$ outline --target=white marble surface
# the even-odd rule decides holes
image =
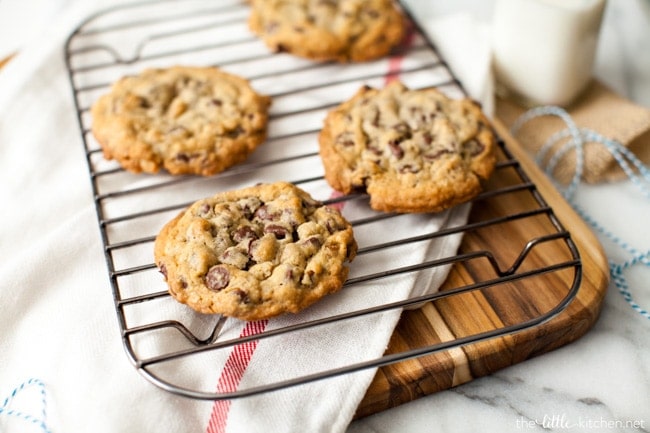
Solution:
[[[605,300],[601,317],[592,331],[576,342],[550,353],[448,391],[438,393],[355,422],[348,429],[349,433],[392,432],[515,432],[528,431],[613,432],[650,431],[650,321],[634,311],[612,285]],[[596,76],[624,95],[650,108],[650,4],[647,0],[610,0],[606,13],[596,64]],[[649,204],[628,182],[609,185],[581,186],[577,200],[595,218],[611,231],[641,251],[647,251],[650,239],[644,215],[648,215]],[[71,1],[49,1],[19,2],[15,0],[0,0],[0,56],[19,49],[29,49],[33,31],[52,21]],[[479,23],[490,26],[491,0],[459,0],[451,1],[409,0],[423,19],[455,13],[468,13]],[[630,277],[630,284],[635,300],[650,309],[650,292],[647,267],[636,266]],[[616,262],[625,258],[615,246],[605,243],[607,254]],[[10,13],[18,13],[19,20],[12,19]]]

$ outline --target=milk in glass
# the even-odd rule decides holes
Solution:
[[[493,24],[493,62],[499,94],[512,97],[526,105],[570,105],[590,82],[600,27],[605,6],[605,0],[496,0]]]

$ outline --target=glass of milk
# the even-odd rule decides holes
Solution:
[[[605,7],[605,0],[496,0],[493,23],[493,63],[497,84],[497,92],[502,96],[509,97],[527,106],[544,105],[568,106],[580,95],[591,79],[601,22]]]

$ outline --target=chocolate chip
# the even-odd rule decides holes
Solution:
[[[304,241],[303,240],[304,244],[313,246],[314,247],[317,249],[321,247],[322,243],[322,242],[318,237],[314,236],[309,238]]]
[[[400,141],[394,140],[390,140],[388,144],[392,154],[398,159],[400,159],[404,157],[404,150],[400,147],[399,142]]]
[[[160,263],[159,266],[159,271],[164,277],[166,281],[167,279],[167,269],[165,265],[166,264]]]
[[[259,201],[252,199],[243,199],[238,202],[239,207],[247,220],[251,220],[254,216],[255,211],[259,205]]]
[[[443,155],[446,154],[450,154],[454,153],[451,150],[443,148],[439,148],[432,151],[433,152],[425,153],[423,156],[424,159],[431,161],[438,159]]]
[[[176,160],[182,163],[189,163],[191,160],[199,158],[201,155],[198,153],[189,153],[181,152],[174,156]]]
[[[248,266],[250,266],[253,261],[254,263],[254,251],[259,245],[259,239],[258,239],[251,241],[248,245],[247,252],[247,256],[249,260]]]
[[[186,163],[190,161],[190,156],[186,153],[178,153],[174,158],[180,162],[182,162]]]
[[[274,218],[274,217],[269,211],[267,205],[263,205],[259,207],[258,208],[254,213],[254,217],[264,221],[265,220],[270,220]]]
[[[245,303],[250,303],[250,299],[248,293],[246,292],[241,289],[235,289],[233,292],[235,295],[239,297],[240,302]]]
[[[289,235],[290,234],[288,229],[279,225],[275,224],[270,224],[264,228],[264,232],[273,234],[276,238],[277,239],[286,239]]]
[[[257,233],[250,226],[244,225],[237,228],[233,234],[233,240],[238,243],[246,239],[251,240],[259,239]]]
[[[211,205],[209,203],[205,203],[201,205],[199,209],[199,215],[203,217],[207,217],[210,213],[212,209]]]
[[[227,268],[220,265],[216,265],[211,267],[206,275],[205,279],[205,283],[208,289],[215,291],[219,291],[225,288],[229,284],[230,278],[230,274]]]
[[[420,171],[419,168],[410,164],[408,164],[401,167],[400,166],[399,172],[402,173],[417,173]]]
[[[326,220],[325,225],[325,226],[330,234],[332,234],[342,229],[343,228],[339,223],[339,222],[331,218],[330,218]]]
[[[354,134],[353,134],[349,132],[344,132],[346,133],[339,134],[336,138],[335,142],[337,142],[335,143],[344,147],[350,147],[354,146]]]
[[[313,270],[309,270],[305,272],[302,279],[302,283],[306,285],[311,285],[314,283],[314,279],[315,273]]]
[[[137,97],[137,103],[140,108],[144,108],[146,109],[151,107],[151,105],[148,99],[143,97]]]
[[[226,136],[233,139],[239,137],[243,132],[244,134],[244,130],[241,126],[237,126],[235,129],[231,130],[226,133]]]

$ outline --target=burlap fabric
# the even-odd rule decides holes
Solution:
[[[566,109],[578,127],[591,129],[610,139],[620,142],[646,164],[650,163],[650,109],[634,103],[618,94],[597,80],[593,80],[583,95],[571,106]],[[584,163],[583,180],[589,183],[595,183],[623,179],[625,175],[613,156],[602,144],[586,142],[584,149]],[[517,131],[516,136],[521,145],[533,154],[537,153],[553,134],[566,128],[564,121],[556,116],[542,116],[527,122]],[[496,115],[508,128],[528,109],[508,100],[497,98]],[[569,183],[575,171],[575,152],[570,151],[563,156],[555,168],[553,175],[559,182]],[[549,157],[567,142],[561,139],[547,155]]]

